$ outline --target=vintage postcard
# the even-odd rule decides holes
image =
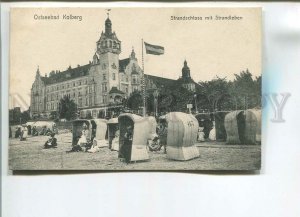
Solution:
[[[108,170],[112,171],[127,170],[259,170],[261,166],[261,58],[262,51],[261,20],[262,13],[261,8],[12,8],[10,14],[9,147],[9,165],[11,170]]]

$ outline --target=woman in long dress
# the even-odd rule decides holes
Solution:
[[[22,128],[20,137],[20,141],[22,141],[26,140],[26,139],[28,136],[28,130],[26,125],[22,125]]]
[[[215,121],[213,121],[213,127],[209,134],[209,139],[213,141],[217,140],[216,139],[216,134]]]
[[[203,131],[204,127],[199,127],[198,130],[197,140],[200,142],[204,142],[205,140],[205,133]]]
[[[112,140],[112,146],[111,150],[114,150],[119,151],[119,133],[120,135],[119,128],[117,131],[116,129],[115,136]]]

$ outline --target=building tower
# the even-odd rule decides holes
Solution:
[[[112,23],[110,19],[109,18],[109,13],[105,23],[105,32],[102,32],[100,38],[97,42],[97,47],[96,52],[93,59],[97,61],[100,64],[100,68],[102,76],[101,82],[104,86],[103,90],[109,91],[113,87],[117,87],[119,90],[119,55],[121,52],[121,42],[116,36],[115,32],[112,32]],[[97,60],[96,55],[99,59]]]
[[[182,69],[182,79],[181,77],[183,87],[189,90],[190,91],[195,91],[195,83],[191,77],[190,74],[190,69],[187,64],[187,62],[185,59],[184,64],[184,65]]]

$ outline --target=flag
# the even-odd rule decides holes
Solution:
[[[164,47],[156,45],[152,45],[145,42],[144,41],[146,52],[146,54],[159,55],[165,54],[164,53]]]

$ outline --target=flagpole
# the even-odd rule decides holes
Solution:
[[[142,83],[143,99],[143,117],[147,116],[146,115],[146,100],[145,85],[145,81],[144,66],[144,48],[143,50],[144,45],[143,38],[142,41],[142,67],[143,71],[142,78]]]

